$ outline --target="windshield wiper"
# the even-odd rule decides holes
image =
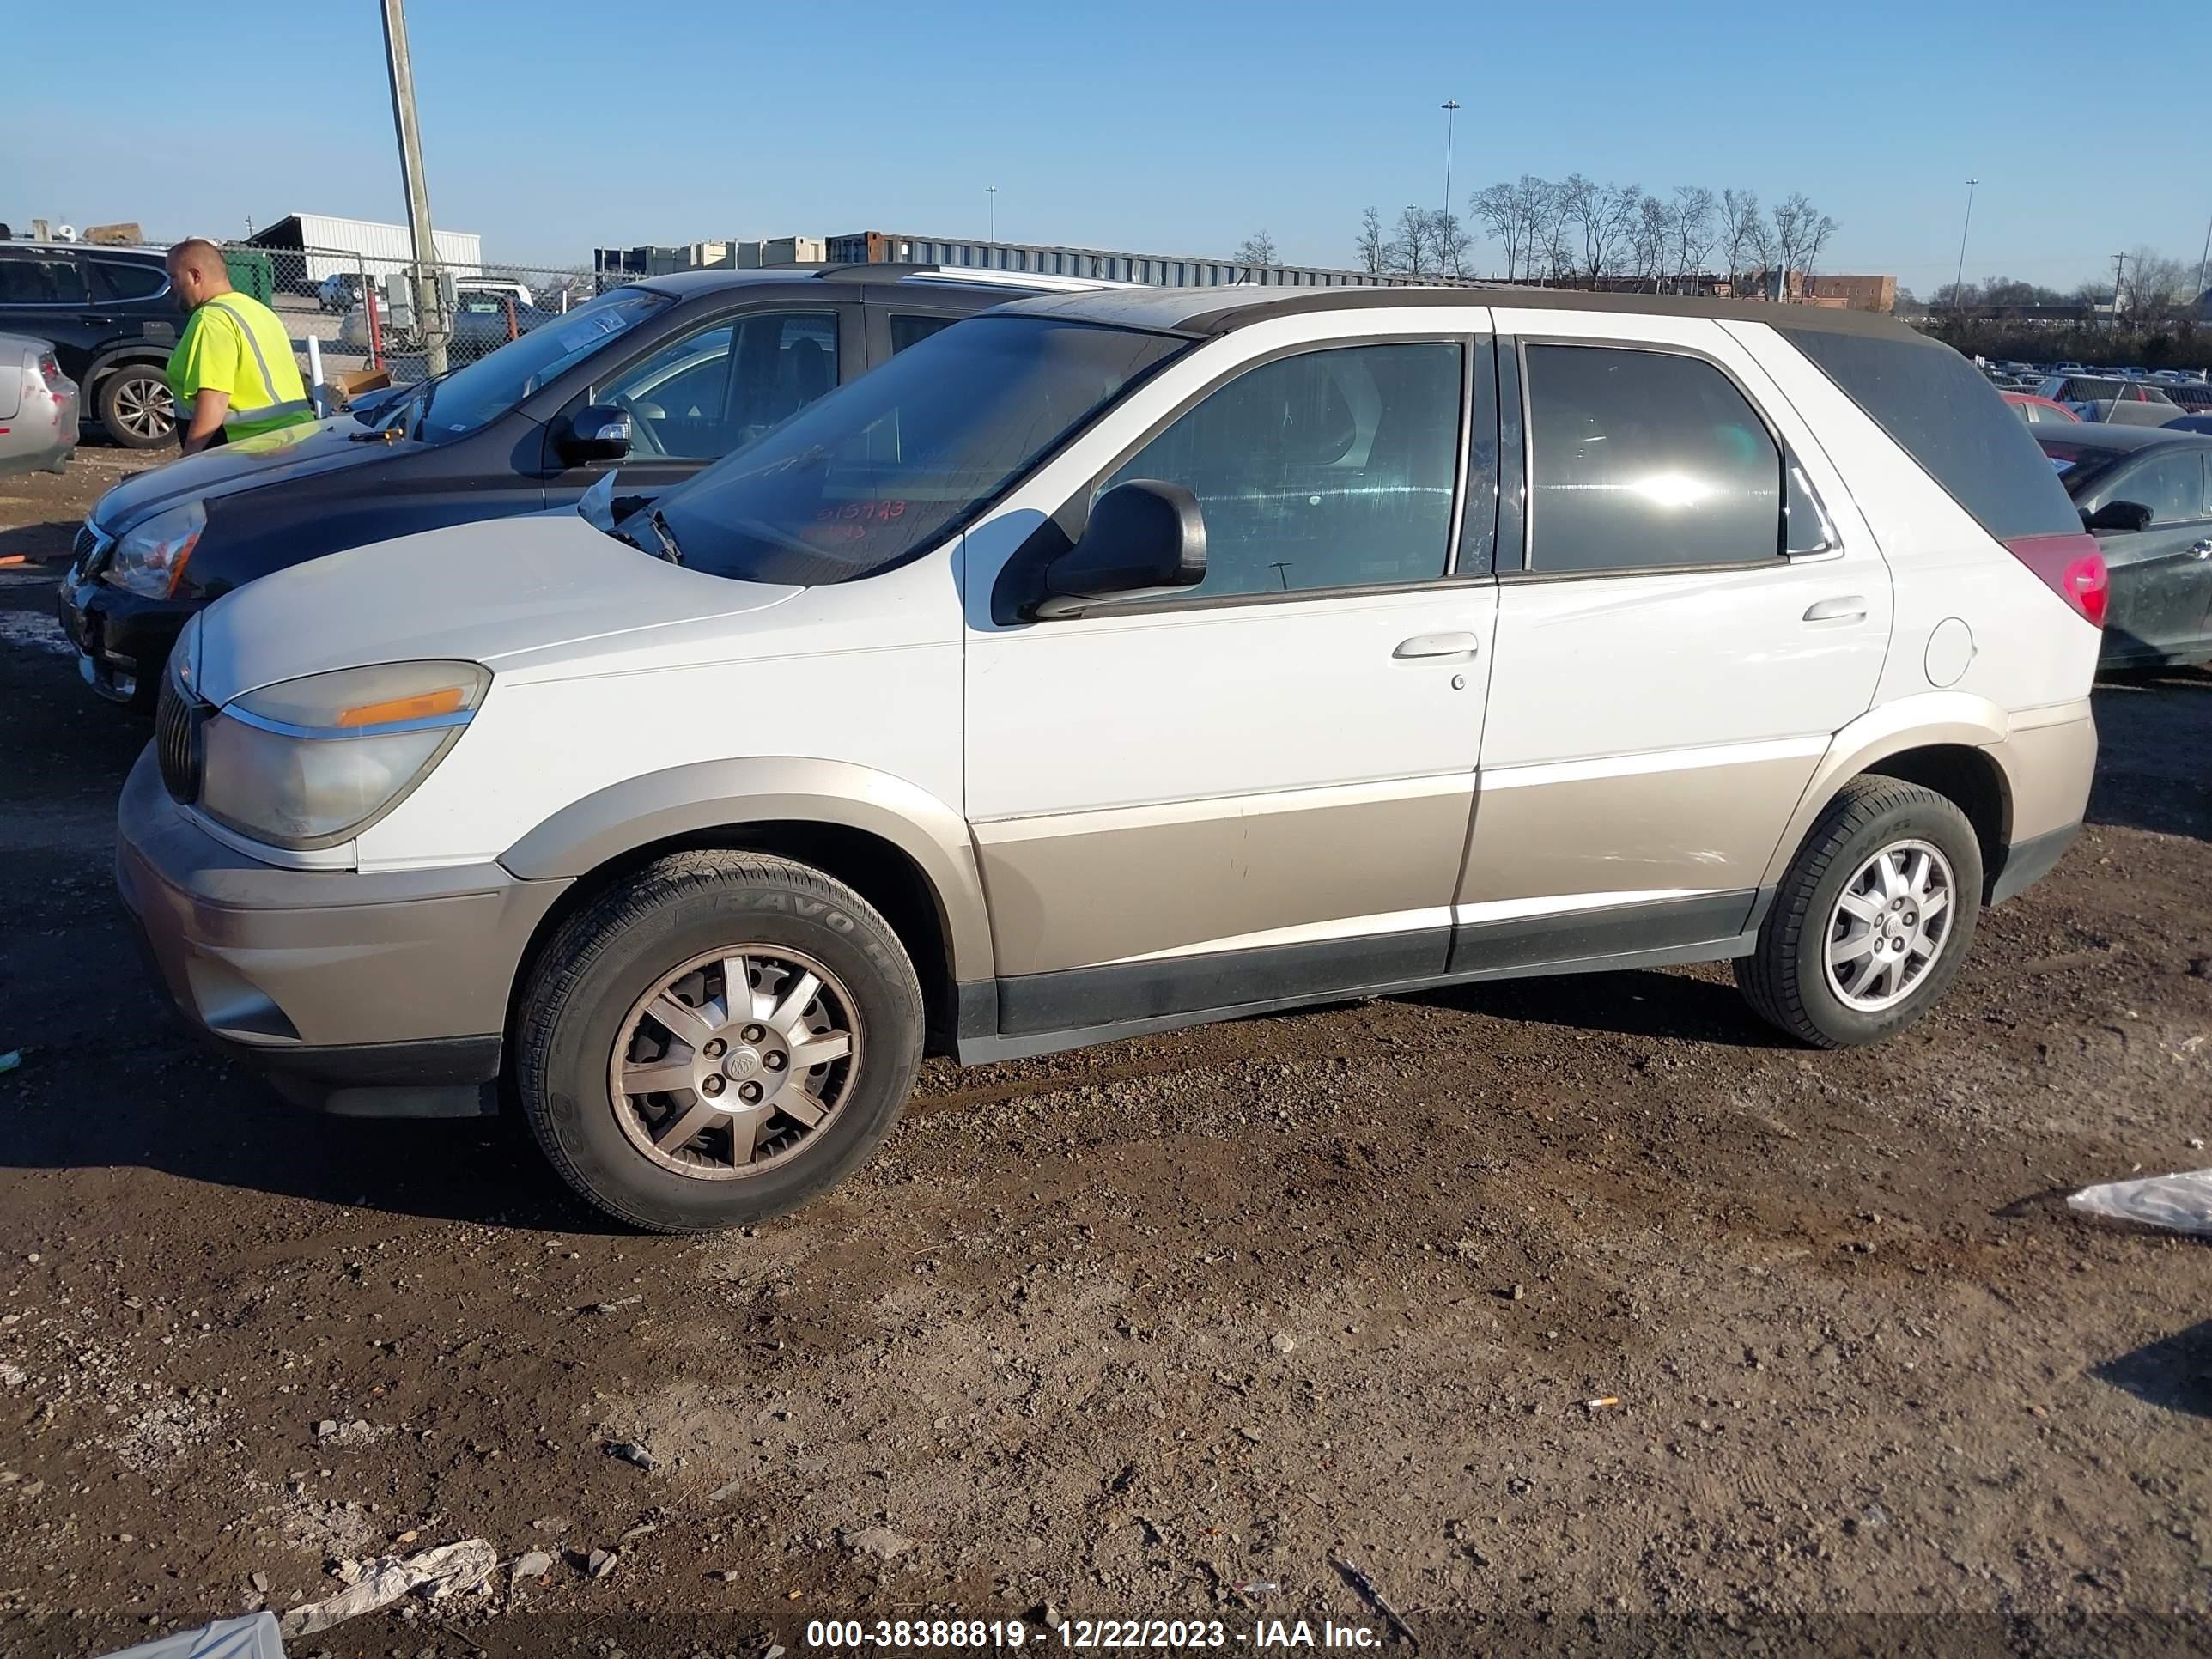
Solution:
[[[681,566],[683,560],[680,546],[658,507],[650,507],[629,519],[609,532],[617,538],[672,564]],[[659,544],[658,548],[647,546],[629,532],[629,525],[641,520],[653,532]]]

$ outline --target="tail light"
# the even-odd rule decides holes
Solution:
[[[58,397],[75,389],[61,371],[57,357],[52,349],[40,352],[38,359],[38,370],[49,393]]]
[[[2087,533],[2062,533],[2014,538],[2005,542],[2006,549],[2057,594],[2079,616],[2100,629],[2104,626],[2108,600],[2108,576],[2101,550],[2094,537]]]

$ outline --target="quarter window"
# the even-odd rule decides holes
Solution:
[[[153,297],[163,292],[167,285],[163,270],[152,264],[99,259],[93,264],[96,280],[106,298],[115,301],[130,301]]]
[[[1532,462],[1528,567],[1543,573],[1651,569],[1773,560],[1783,550],[1784,470],[1779,452],[1764,423],[1724,374],[1703,360],[1660,352],[1578,346],[1535,346],[1525,350]]]
[[[941,331],[958,319],[953,317],[921,314],[893,314],[888,319],[891,349],[894,355]]]
[[[1422,342],[1318,349],[1254,368],[1211,393],[1144,447],[1100,487],[1144,477],[1182,484],[1198,496],[1206,526],[1209,567],[1197,597],[1237,595],[1437,580],[1445,574],[1459,437],[1462,364],[1459,344]]]

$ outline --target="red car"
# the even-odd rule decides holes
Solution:
[[[2000,393],[2004,401],[2018,409],[2024,422],[2032,424],[2058,422],[2081,423],[2081,417],[2063,404],[2035,395],[2022,392],[2006,391]]]

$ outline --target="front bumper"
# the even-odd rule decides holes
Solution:
[[[489,1085],[498,1078],[509,994],[531,938],[569,881],[516,879],[497,863],[368,874],[274,867],[234,851],[191,820],[165,792],[150,744],[131,769],[119,803],[116,878],[120,900],[134,919],[163,989],[189,1024],[227,1054],[258,1066],[289,1099],[325,1110],[356,1115],[469,1116],[495,1109]]]
[[[187,620],[204,606],[201,601],[152,599],[125,592],[85,574],[82,558],[65,573],[57,595],[57,608],[64,629],[78,653],[80,674],[96,693],[114,702],[130,702],[141,687],[157,687],[170,652]]]

